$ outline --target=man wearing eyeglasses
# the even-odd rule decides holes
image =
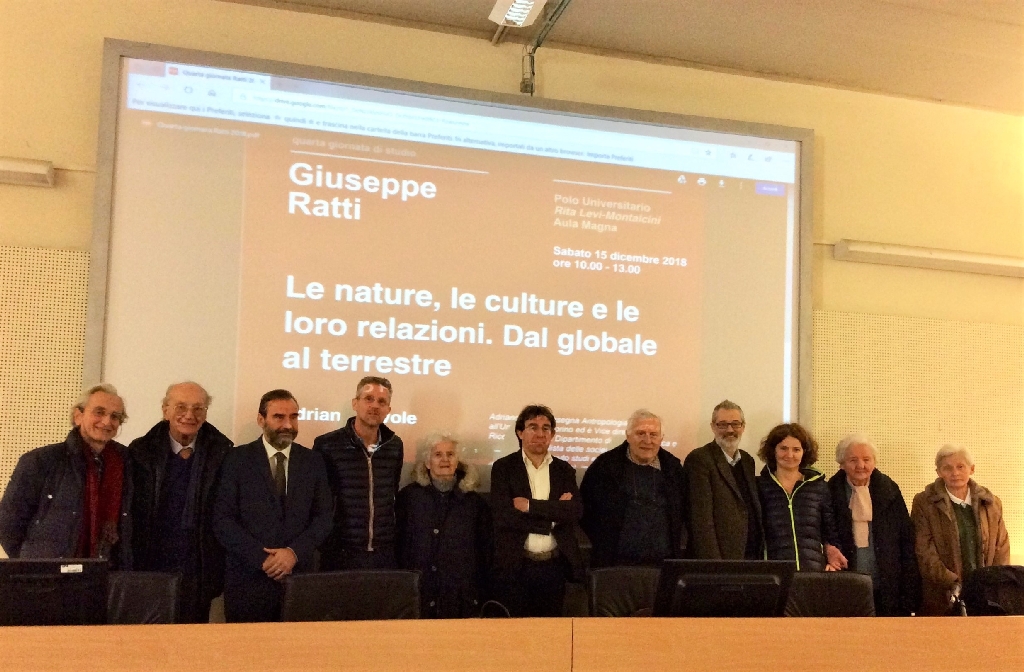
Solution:
[[[233,443],[205,419],[212,399],[202,386],[193,382],[182,382],[168,386],[162,404],[163,418],[145,435],[131,442],[129,449],[133,458],[133,549],[135,570],[181,573],[178,621],[184,623],[209,622],[210,601],[223,591],[224,553],[214,537],[211,522],[215,483],[222,463]]]
[[[690,452],[683,465],[687,475],[690,507],[690,556],[701,559],[762,559],[764,539],[761,521],[761,510],[754,473],[754,461],[751,455],[738,447],[746,424],[742,409],[734,403],[725,399],[715,407],[712,414],[711,428],[715,438],[712,442]]]
[[[131,569],[131,528],[130,505],[132,493],[130,456],[126,447],[114,440],[127,417],[124,402],[111,384],[99,384],[86,390],[71,409],[72,428],[64,441],[32,450],[21,456],[0,503],[0,544],[10,558],[102,558],[110,560],[111,569]]]
[[[660,417],[642,408],[631,415],[626,423],[626,442],[598,456],[587,470],[581,485],[584,512],[581,524],[592,544],[591,568],[613,566],[660,566],[664,559],[683,557],[686,541],[686,482],[681,461],[662,447],[662,425]]]

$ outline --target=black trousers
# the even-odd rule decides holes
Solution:
[[[209,623],[211,600],[205,597],[198,577],[194,574],[182,574],[180,579],[179,590],[179,606],[178,623]]]
[[[504,605],[512,617],[562,617],[566,586],[565,562],[563,558],[557,557],[546,561],[536,561],[525,559],[519,570],[510,576],[496,577],[494,590],[496,599]]]
[[[249,576],[242,580],[230,580],[235,577],[227,577],[224,593],[225,620],[230,623],[239,622],[273,622],[280,621],[283,592],[283,583],[264,576]]]

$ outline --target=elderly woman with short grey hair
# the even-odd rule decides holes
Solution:
[[[938,478],[913,499],[912,518],[916,531],[916,552],[922,576],[922,615],[944,615],[949,613],[952,596],[976,568],[1009,564],[1010,550],[1008,535],[1002,515],[1002,504],[999,498],[973,480],[975,464],[972,454],[965,446],[945,445],[936,453],[935,464]]]
[[[421,618],[459,618],[479,616],[481,607],[486,598],[486,586],[491,555],[492,525],[488,505],[476,490],[481,482],[475,467],[460,460],[459,441],[450,433],[433,433],[425,439],[421,456],[412,472],[413,481],[399,492],[396,503],[397,525],[397,555],[400,568],[420,571]]]
[[[828,483],[832,498],[840,549],[848,560],[850,570],[870,575],[873,579],[875,610],[878,616],[907,616],[918,611],[920,599],[920,576],[916,557],[914,528],[900,488],[894,481],[876,468],[877,450],[873,443],[862,434],[849,434],[838,443],[835,456],[840,468]]]

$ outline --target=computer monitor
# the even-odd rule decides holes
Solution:
[[[700,560],[665,560],[662,567],[653,610],[653,616],[710,617],[757,617],[780,616],[784,614],[790,584],[795,568],[795,563],[782,561]]]
[[[2,559],[0,563],[0,625],[76,625],[105,624],[107,615],[107,561],[98,559]]]

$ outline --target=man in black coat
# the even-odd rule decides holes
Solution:
[[[226,552],[224,599],[226,620],[230,622],[279,621],[284,579],[291,573],[313,570],[313,553],[331,531],[331,498],[324,465],[319,455],[293,442],[298,432],[298,404],[287,390],[274,390],[262,396],[257,421],[264,434],[254,442],[232,449],[224,460],[214,508],[214,533]]]
[[[10,558],[40,558],[85,557],[109,559],[112,569],[128,570],[132,569],[131,546],[132,523],[130,509],[132,490],[130,457],[126,447],[114,440],[127,416],[124,402],[111,384],[100,384],[87,389],[72,408],[71,417],[73,426],[64,442],[36,448],[21,456],[0,502],[0,544]]]
[[[847,559],[851,570],[873,575],[875,608],[877,616],[905,616],[919,612],[921,597],[921,579],[915,549],[915,529],[899,486],[890,478],[875,468],[876,448],[866,437],[852,433],[838,443],[835,458],[842,468],[827,482],[831,493],[840,550]],[[867,498],[857,502],[857,488],[867,488]]]
[[[547,406],[532,405],[523,408],[514,426],[521,450],[493,462],[491,476],[491,498],[493,511],[495,546],[494,569],[494,592],[497,599],[508,608],[512,616],[557,617],[562,615],[566,578],[580,580],[582,576],[582,560],[576,533],[577,524],[582,514],[582,504],[576,481],[575,469],[568,462],[551,456],[548,449],[555,433],[555,417]]]
[[[685,479],[680,459],[661,448],[662,436],[661,418],[650,411],[638,410],[631,415],[626,425],[626,441],[597,457],[585,473],[581,487],[583,506],[582,526],[592,543],[591,568],[624,565],[641,565],[660,566],[662,559],[682,557],[686,542],[685,523]]]
[[[321,549],[321,566],[323,570],[394,569],[396,565],[395,549],[396,531],[395,503],[404,460],[403,440],[383,423],[389,412],[392,393],[391,383],[385,378],[369,376],[359,380],[352,404],[355,415],[344,427],[317,437],[312,449],[321,455],[325,463],[335,506],[334,522],[330,536]]]
[[[683,465],[687,476],[689,505],[689,556],[697,559],[755,560],[763,558],[764,546],[761,506],[757,490],[754,458],[739,447],[745,424],[742,408],[726,399],[715,407],[712,414],[711,428],[715,438],[709,443],[690,452]]]
[[[163,420],[155,425],[147,434],[134,440],[129,446],[133,464],[134,495],[132,504],[134,569],[181,573],[179,594],[179,623],[204,623],[209,621],[210,602],[223,591],[224,552],[212,533],[212,517],[214,489],[223,459],[232,445],[231,441],[206,420],[211,398],[203,387],[192,381],[169,385],[162,403]]]

